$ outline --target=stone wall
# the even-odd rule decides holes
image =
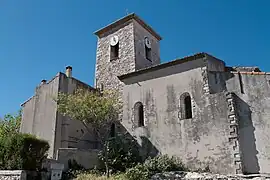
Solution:
[[[159,173],[153,176],[152,176],[151,180],[194,180],[199,180],[197,179],[204,180],[247,180],[270,180],[270,174],[263,174],[245,175],[225,175],[215,174],[205,173],[187,172],[168,172],[164,173]]]
[[[25,180],[27,179],[27,175],[26,171],[20,170],[1,170],[0,173],[0,180]]]
[[[132,21],[124,24],[116,29],[111,30],[111,31],[106,33],[105,35],[98,39],[97,48],[95,76],[95,87],[101,87],[101,84],[103,84],[105,89],[112,89],[121,90],[122,85],[120,81],[118,80],[117,76],[120,75],[135,71],[135,60],[134,37],[134,26]],[[119,38],[119,59],[110,60],[110,39],[116,34]]]

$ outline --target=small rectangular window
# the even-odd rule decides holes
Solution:
[[[152,61],[151,58],[151,48],[148,48],[145,44],[145,55],[147,60]]]
[[[113,60],[118,58],[119,56],[119,43],[118,43],[114,46],[110,46],[110,59]]]

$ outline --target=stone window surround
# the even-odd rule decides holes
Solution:
[[[139,101],[135,103],[134,106],[134,122],[136,127],[144,127],[145,125],[144,109],[144,106],[142,102]]]
[[[189,119],[193,118],[193,108],[191,95],[187,92],[184,93],[180,95],[179,106],[180,104],[179,119],[181,120],[185,119]],[[186,118],[186,109],[185,98],[189,96],[190,97],[191,109],[191,118]]]

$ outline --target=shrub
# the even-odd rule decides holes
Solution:
[[[152,176],[157,173],[160,173],[168,171],[186,171],[188,170],[183,164],[180,160],[174,157],[169,157],[168,155],[164,155],[162,156],[157,156],[151,159],[152,158],[147,159],[143,164],[139,164],[134,167],[130,169],[126,172],[126,176],[131,180],[135,180],[139,179],[144,180],[148,179]]]
[[[13,170],[17,169],[30,170],[40,170],[41,168],[42,162],[47,156],[47,152],[49,148],[49,144],[46,141],[38,139],[34,136],[27,134],[16,133],[12,135],[5,138],[1,138],[0,141],[0,169]]]
[[[111,172],[112,173],[120,172],[124,172],[129,168],[133,167],[139,163],[143,161],[142,160],[139,154],[138,146],[135,140],[129,139],[125,137],[125,135],[118,134],[118,135],[112,138],[108,141],[108,165]],[[105,154],[104,150],[99,153],[99,157],[102,162],[106,161],[105,160]]]
[[[139,164],[134,167],[127,170],[126,175],[129,180],[148,180],[151,175],[151,171],[150,173],[149,171],[143,164]]]
[[[180,160],[175,157],[169,157],[168,155],[165,155],[161,156],[157,156],[151,159],[147,159],[144,163],[144,165],[150,172],[157,173],[169,171],[174,171],[187,170],[184,165]]]

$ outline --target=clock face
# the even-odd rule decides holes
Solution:
[[[147,48],[151,48],[151,42],[148,37],[145,37],[144,42],[145,40],[145,44]]]
[[[110,41],[110,45],[113,46],[117,45],[117,44],[119,41],[118,35],[117,37],[116,35],[112,37]]]

